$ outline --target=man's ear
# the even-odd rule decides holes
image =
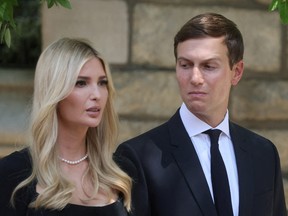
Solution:
[[[241,60],[233,66],[233,76],[231,82],[231,83],[233,86],[237,85],[240,80],[242,77],[244,69],[244,64],[243,60]]]

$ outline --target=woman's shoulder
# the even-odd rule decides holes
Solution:
[[[0,176],[6,176],[6,179],[11,181],[16,180],[20,178],[20,181],[24,180],[23,179],[28,177],[31,173],[31,161],[29,152],[28,148],[25,148],[19,151],[16,151],[0,159]]]
[[[0,159],[0,177],[1,175],[0,182],[0,214],[1,216],[4,211],[3,215],[9,215],[5,212],[9,212],[11,216],[10,211],[14,212],[13,208],[11,208],[10,200],[12,192],[19,183],[28,177],[31,173],[31,163],[29,151],[26,147],[25,149],[18,151],[16,151],[5,157]]]

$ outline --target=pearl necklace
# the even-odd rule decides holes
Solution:
[[[88,153],[86,153],[86,155],[80,159],[78,160],[72,161],[62,158],[59,156],[58,157],[61,161],[71,165],[76,165],[80,163],[86,159],[87,159],[88,155]]]

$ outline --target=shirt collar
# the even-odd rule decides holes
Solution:
[[[184,103],[183,102],[180,108],[180,116],[186,130],[190,138],[191,137],[192,137],[202,133],[207,130],[212,129],[211,126],[201,120],[188,110],[188,109]],[[228,109],[223,120],[216,128],[213,128],[213,129],[219,129],[224,133],[230,138],[229,123],[229,116]]]

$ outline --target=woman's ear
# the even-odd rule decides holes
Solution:
[[[231,82],[231,83],[233,86],[237,85],[240,80],[242,77],[244,69],[244,64],[243,60],[241,60],[233,66],[233,76]]]

